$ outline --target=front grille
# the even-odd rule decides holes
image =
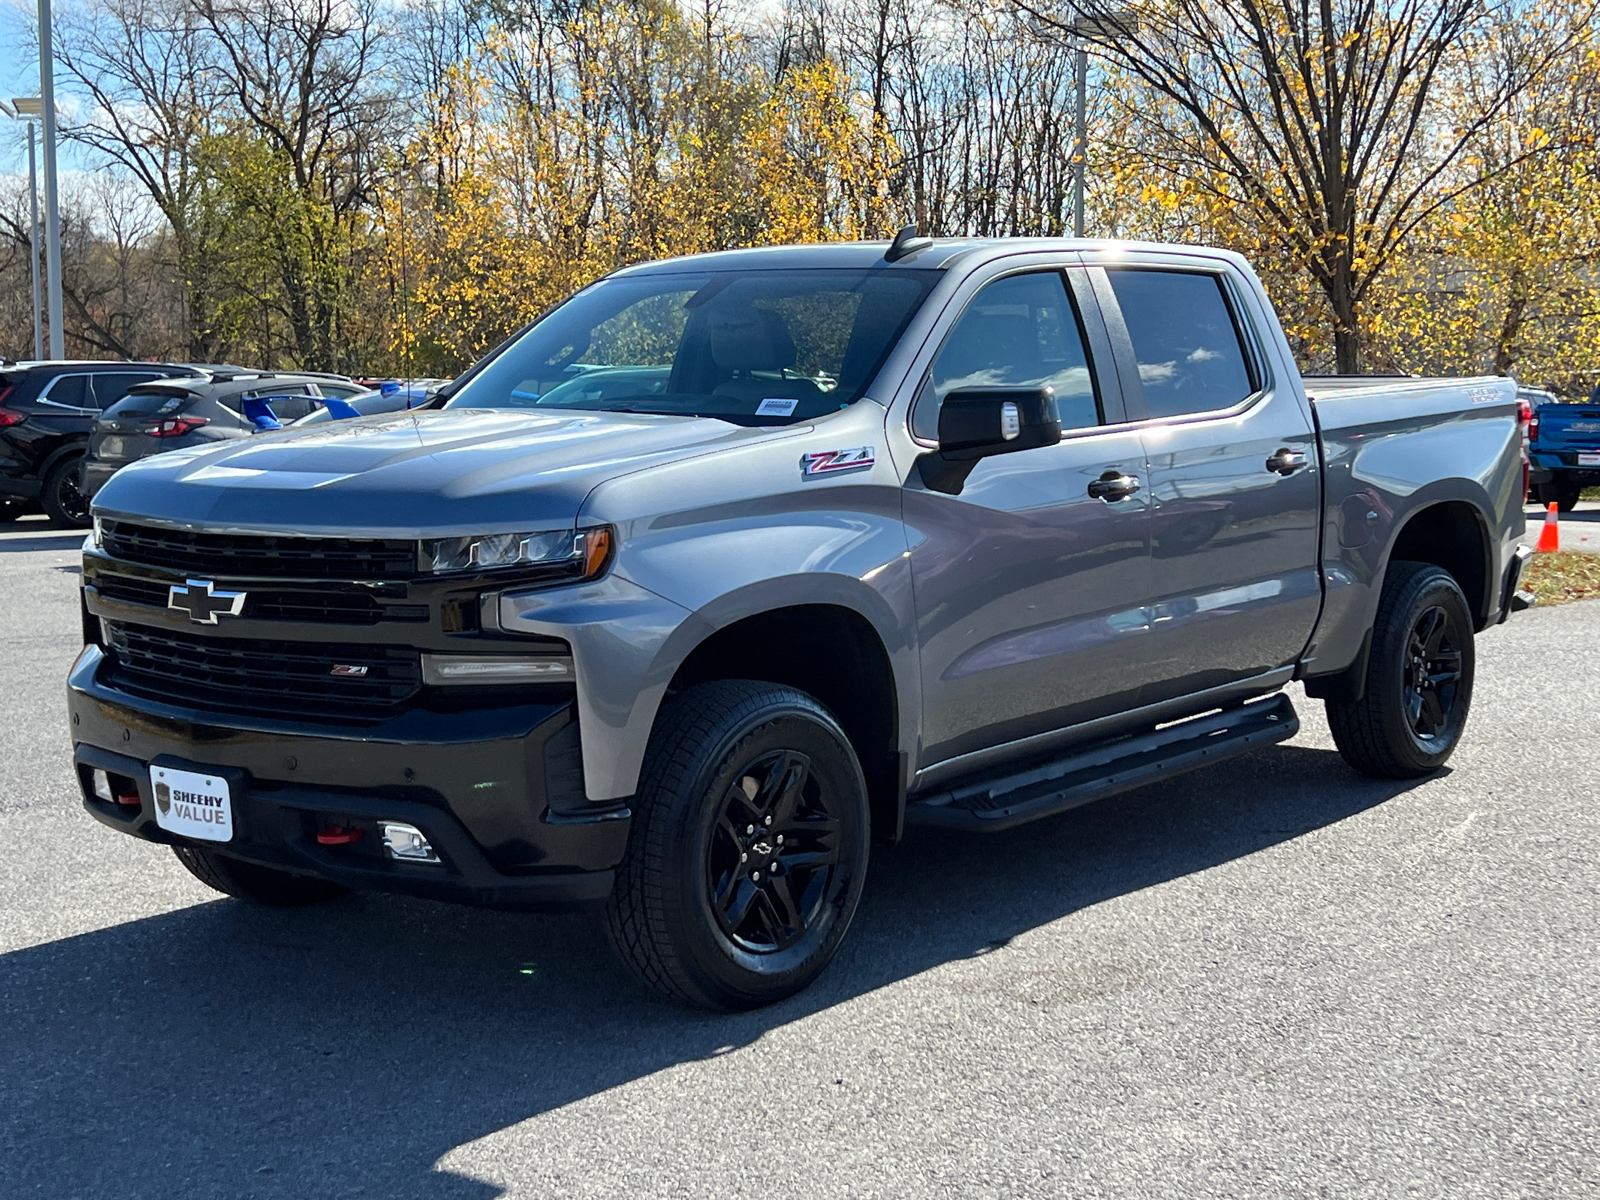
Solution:
[[[110,624],[113,686],[129,693],[171,703],[233,709],[246,712],[277,711],[305,717],[350,718],[390,709],[412,698],[421,688],[420,653],[409,648],[202,637],[114,621]],[[365,674],[350,674],[349,668],[365,668]],[[348,669],[338,676],[332,673],[336,666]]]
[[[122,560],[212,575],[366,580],[411,579],[418,575],[416,542],[396,539],[376,540],[287,537],[202,533],[154,527],[107,519],[102,521],[102,547],[107,553]]]
[[[381,622],[425,622],[430,617],[427,604],[382,604],[368,594],[351,592],[331,592],[261,591],[251,590],[247,595],[243,617],[260,620],[355,625],[375,625]],[[100,572],[91,579],[91,584],[106,599],[164,609],[168,607],[169,585],[163,582]]]

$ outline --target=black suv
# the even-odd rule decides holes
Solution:
[[[257,428],[244,409],[247,399],[265,400],[274,418],[286,425],[324,409],[323,398],[345,399],[372,394],[344,377],[308,372],[215,372],[206,377],[156,381],[135,386],[94,421],[78,486],[85,498],[91,499],[118,469],[136,460],[173,450],[250,436]]]
[[[79,467],[95,417],[138,384],[166,378],[200,375],[195,367],[164,363],[77,361],[0,363],[0,521],[12,520],[37,502],[57,526],[88,527],[89,505],[79,488]]]

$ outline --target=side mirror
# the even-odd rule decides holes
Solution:
[[[1052,387],[1033,388],[973,388],[953,390],[945,398],[938,417],[939,451],[922,456],[919,466],[925,486],[947,494],[958,494],[977,461],[989,456],[1054,445],[1062,441],[1062,428]]]

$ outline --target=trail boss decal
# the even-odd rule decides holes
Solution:
[[[814,452],[802,455],[800,462],[803,478],[810,478],[872,468],[875,463],[875,450],[871,445],[855,448]]]

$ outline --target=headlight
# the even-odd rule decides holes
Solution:
[[[579,531],[503,534],[423,540],[419,546],[422,569],[435,573],[459,572],[516,567],[544,566],[572,568],[573,581],[595,577],[604,570],[609,560],[613,543],[610,528],[599,528]]]

